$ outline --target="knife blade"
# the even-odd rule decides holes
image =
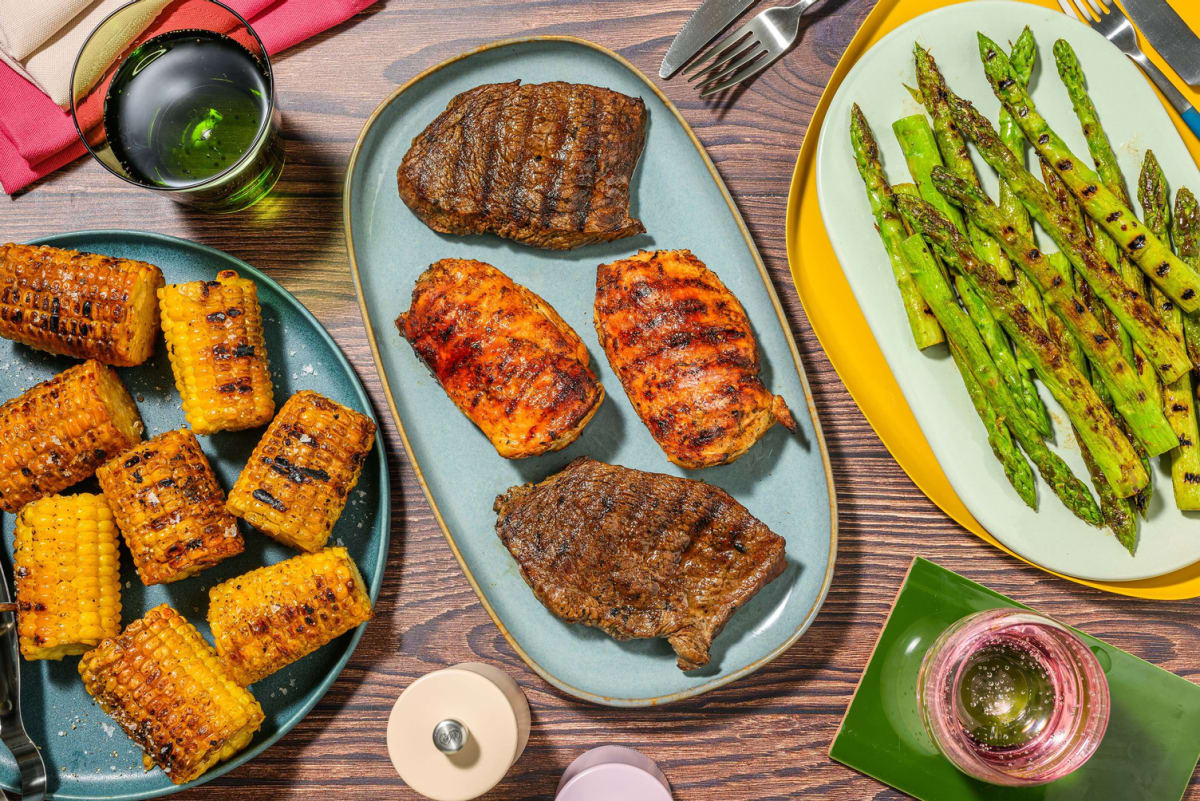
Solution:
[[[1192,86],[1200,86],[1200,39],[1165,0],[1124,0],[1124,6],[1133,20],[1149,42],[1186,83]]]
[[[683,27],[673,41],[664,58],[660,70],[660,77],[665,79],[672,75],[735,20],[745,9],[754,4],[755,0],[703,0],[700,6]]]

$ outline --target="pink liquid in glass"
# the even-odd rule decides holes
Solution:
[[[947,628],[926,654],[918,678],[917,697],[927,731],[944,755],[965,773],[990,783],[1014,786],[1030,786],[1050,782],[1074,771],[1091,757],[1102,739],[1109,716],[1108,682],[1094,655],[1076,635],[1059,624],[1038,614],[1012,609],[996,609],[970,615]]]

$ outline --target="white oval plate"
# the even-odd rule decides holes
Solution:
[[[1043,114],[1079,157],[1088,158],[1087,148],[1066,92],[1057,76],[1050,49],[1056,38],[1067,38],[1078,54],[1101,118],[1128,181],[1135,181],[1144,151],[1153,148],[1174,190],[1184,184],[1200,192],[1200,175],[1159,100],[1140,70],[1102,37],[1078,21],[1038,6],[1006,0],[976,0],[928,12],[891,32],[865,54],[846,77],[831,104],[818,142],[816,175],[820,208],[835,252],[866,319],[921,428],[954,489],[978,521],[1002,543],[1025,558],[1053,571],[1091,580],[1124,581],[1160,576],[1200,560],[1200,522],[1175,508],[1167,465],[1156,464],[1153,471],[1154,495],[1148,520],[1142,521],[1141,545],[1132,558],[1107,530],[1094,529],[1072,515],[1039,478],[1039,511],[1026,508],[1006,481],[944,345],[920,352],[914,344],[849,146],[848,121],[852,102],[860,105],[875,131],[889,180],[899,183],[911,180],[890,125],[896,119],[923,111],[902,85],[916,85],[911,49],[917,40],[932,51],[953,90],[969,99],[994,122],[1001,106],[989,87],[977,52],[976,30],[1004,45],[1016,39],[1025,24],[1031,27],[1042,53],[1033,78],[1032,96]],[[1054,419],[1056,450],[1082,479],[1088,475],[1062,410],[1039,385]],[[971,153],[986,190],[995,199],[999,181],[975,152]]]

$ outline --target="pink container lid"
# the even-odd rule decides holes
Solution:
[[[602,746],[589,751],[579,757],[565,771],[558,788],[555,801],[611,801],[615,798],[625,801],[672,801],[669,781],[653,761],[636,750],[620,746]]]

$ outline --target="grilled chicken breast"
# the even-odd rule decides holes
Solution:
[[[747,451],[777,421],[794,431],[796,424],[784,400],[768,392],[760,380],[757,347],[745,310],[717,276],[688,250],[641,252],[630,258],[598,266],[594,321],[600,343],[633,406],[671,462],[685,468],[701,468],[731,462]]]
[[[514,82],[482,85],[453,97],[446,109],[413,141],[398,170],[399,195],[420,219],[437,232],[452,234],[492,233],[533,246],[560,250],[644,233],[643,224],[629,215],[630,182],[644,143],[646,112],[644,101],[603,88],[560,82],[524,85]]]
[[[665,637],[677,654],[680,670],[692,670],[708,663],[711,643],[737,608],[783,572],[786,565],[785,542],[723,490],[695,480],[629,469],[582,457],[539,484],[513,487],[496,499],[497,531],[539,601],[562,620],[597,627],[616,639]]]
[[[474,260],[445,259],[432,265],[415,282],[410,309],[398,317],[395,324],[459,409],[481,429],[503,457],[516,459],[561,449],[575,440],[603,402],[604,390],[589,366],[589,355],[580,338],[541,297],[515,282],[493,266]]]

